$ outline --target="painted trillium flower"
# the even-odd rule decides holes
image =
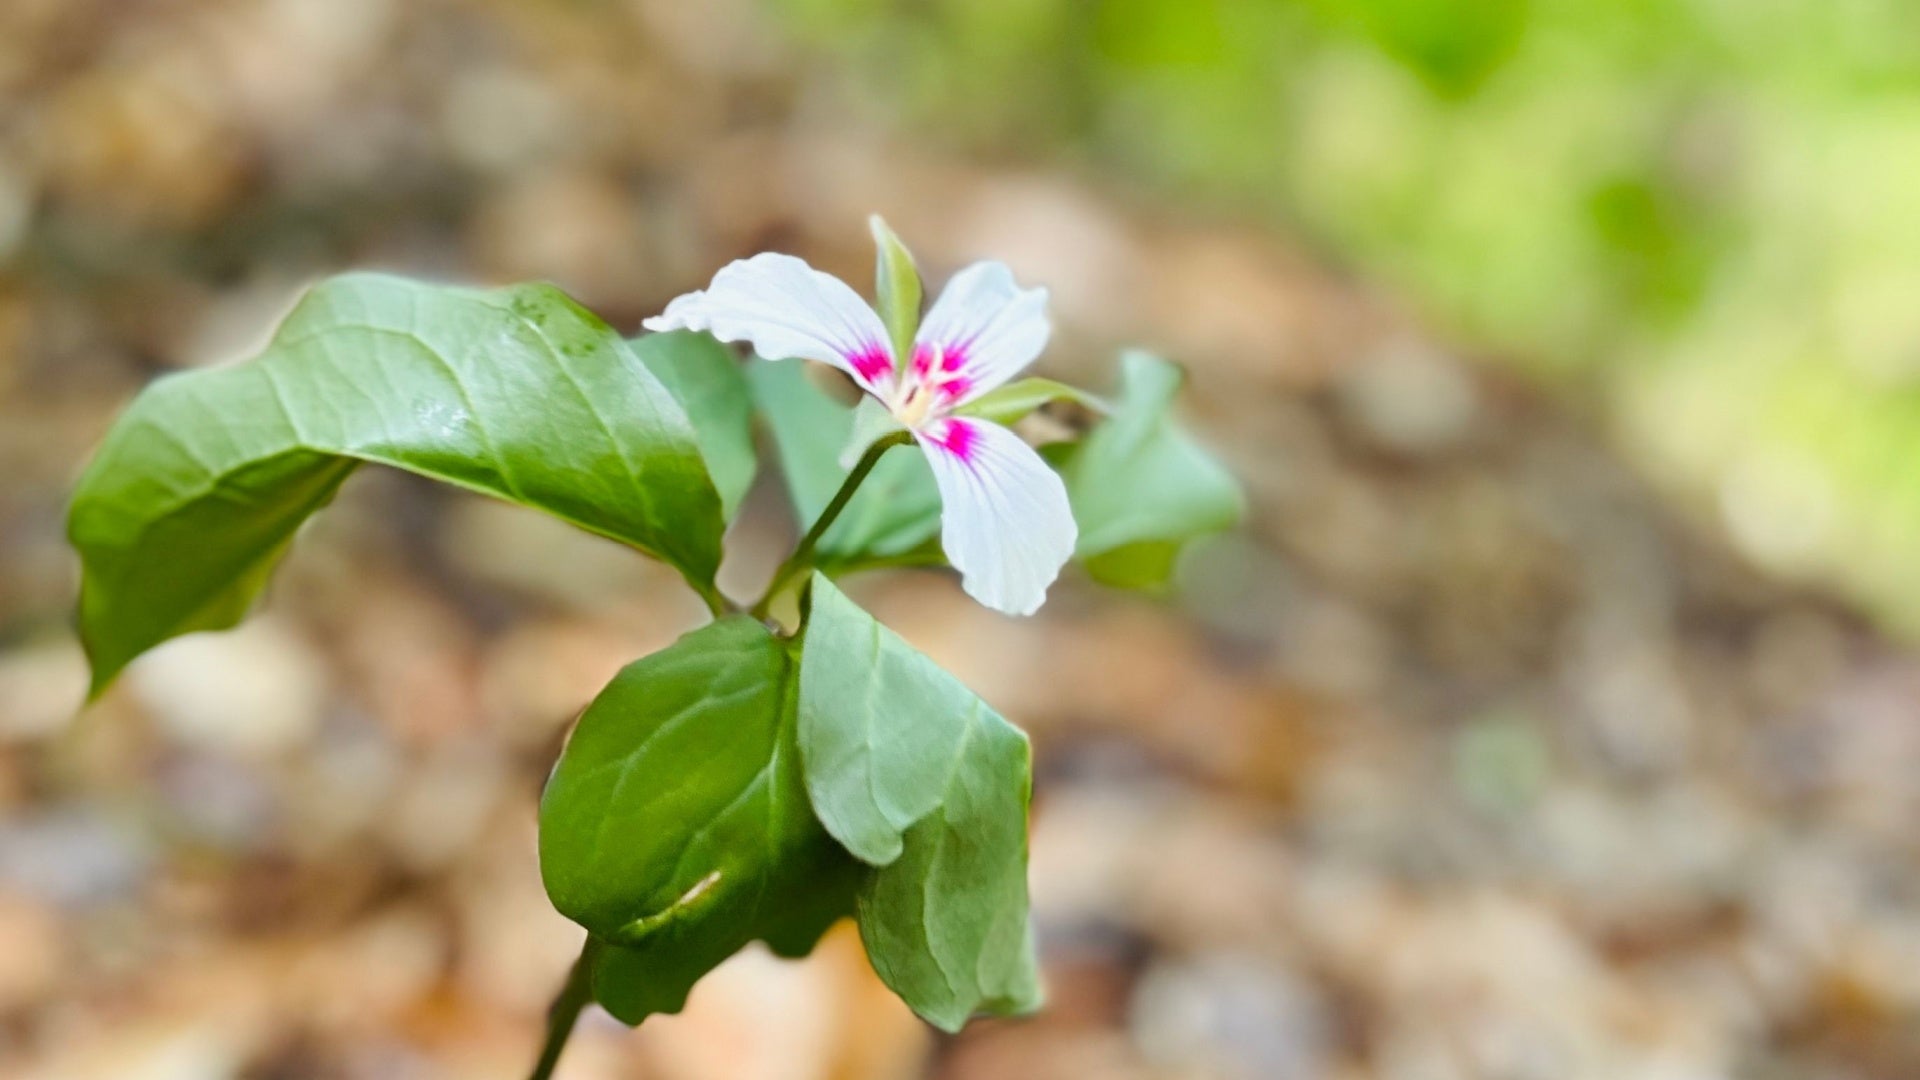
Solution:
[[[1017,616],[1034,613],[1076,545],[1076,528],[1063,482],[1035,451],[1007,427],[957,411],[1015,376],[1037,359],[1050,337],[1045,288],[1020,289],[1004,263],[978,262],[956,273],[915,331],[890,334],[887,322],[849,285],[786,254],[764,253],[721,268],[707,289],[680,296],[644,325],[649,331],[704,330],[727,342],[747,342],[762,358],[818,360],[843,370],[913,436],[927,455],[942,501],[942,547],[970,595],[989,607]],[[906,327],[918,310],[918,281],[904,252],[876,218],[874,227],[881,253],[883,304],[907,308]],[[891,244],[907,279],[910,299],[900,302],[901,280],[887,272]]]

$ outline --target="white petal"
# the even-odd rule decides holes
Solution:
[[[765,253],[724,266],[706,290],[684,294],[671,302],[661,316],[643,321],[648,330],[702,329],[727,342],[747,341],[759,356],[771,360],[797,358],[821,361],[842,369],[868,390],[879,394],[891,383],[893,364],[887,333],[876,312],[849,286],[834,276],[812,269],[803,260],[783,254]]]
[[[1048,296],[1046,288],[1021,290],[1007,265],[997,262],[980,262],[967,267],[953,277],[927,315],[916,336],[915,364],[943,362],[966,381],[956,399],[963,403],[1006,382],[1037,359],[1049,339],[1050,325],[1045,312]]]
[[[984,605],[1009,614],[1028,615],[1040,608],[1048,588],[1074,550],[1077,532],[1063,481],[1036,452],[1009,429],[980,419],[949,418],[935,421],[915,433],[924,447],[942,498],[942,545],[950,562],[961,572],[964,590]]]

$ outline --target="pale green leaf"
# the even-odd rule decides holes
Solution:
[[[1162,590],[1171,582],[1183,545],[1176,541],[1144,541],[1125,545],[1085,559],[1082,566],[1094,580],[1113,587],[1155,592]]]
[[[261,356],[245,364],[163,377],[138,397],[110,432],[77,488],[68,531],[83,560],[79,624],[98,692],[131,658],[178,633],[231,626],[242,617],[297,528],[362,461],[387,464],[532,507],[668,560],[709,597],[720,554],[721,507],[683,408],[601,321],[548,285],[489,291],[434,286],[381,275],[355,274],[324,282],[307,293]]]
[[[919,1014],[943,1030],[955,1031],[977,1012],[1020,1013],[1038,1007],[1040,993],[1029,926],[1026,872],[1031,753],[1026,737],[950,675],[851,602],[822,575],[814,575],[800,664],[799,733],[807,789],[820,822],[850,851],[875,867],[860,890],[857,919],[874,969]]]
[[[1192,539],[1231,528],[1245,515],[1244,495],[1232,474],[1183,430],[1170,413],[1184,378],[1178,366],[1137,350],[1122,355],[1122,393],[1111,414],[1080,441],[1046,448],[1048,457],[1065,479],[1079,531],[1076,555],[1096,578],[1133,587],[1158,587],[1170,577],[1179,548]]]

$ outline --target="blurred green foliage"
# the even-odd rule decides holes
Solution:
[[[1508,358],[1541,378],[1597,398],[1623,444],[1666,482],[1708,498],[1745,552],[1773,569],[1836,582],[1909,632],[1920,624],[1920,333],[1920,13],[1920,3],[1892,0],[768,0],[800,37],[843,66],[863,99],[889,103],[915,131],[966,150],[1043,155],[1215,212],[1277,221],[1396,291],[1445,334]]]

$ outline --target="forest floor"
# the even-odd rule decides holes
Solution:
[[[626,330],[731,257],[778,248],[864,283],[867,212],[883,210],[936,278],[984,254],[1053,289],[1059,326],[1046,372],[1104,387],[1117,345],[1148,344],[1191,369],[1190,419],[1250,486],[1252,520],[1196,555],[1178,601],[1147,601],[1068,578],[1036,619],[1012,622],[976,608],[941,574],[856,577],[854,593],[1034,735],[1037,765],[1032,885],[1052,1004],[1039,1018],[936,1040],[879,987],[845,931],[801,965],[749,953],[703,984],[686,1013],[629,1031],[591,1017],[562,1067],[563,1078],[1328,1078],[1332,1080],[1786,1080],[1920,1075],[1920,856],[1910,838],[1920,799],[1920,663],[1840,606],[1744,568],[1706,525],[1662,504],[1565,406],[1472,362],[1375,294],[1270,235],[1145,208],[1087,178],[951,160],[835,116],[780,52],[751,37],[720,42],[662,12],[530,17],[508,3],[170,4],[116,17],[104,1],[0,7],[0,365],[0,1075],[47,1079],[520,1077],[579,934],[545,904],[534,859],[534,799],[570,718],[615,669],[699,623],[703,611],[662,567],[533,515],[369,469],[303,534],[254,620],[162,648],[83,714],[84,664],[68,628],[74,576],[60,521],[69,484],[118,407],[157,373],[243,355],[313,277],[354,265],[486,281],[550,278]],[[736,528],[724,584],[750,592],[792,535],[770,470]]]

